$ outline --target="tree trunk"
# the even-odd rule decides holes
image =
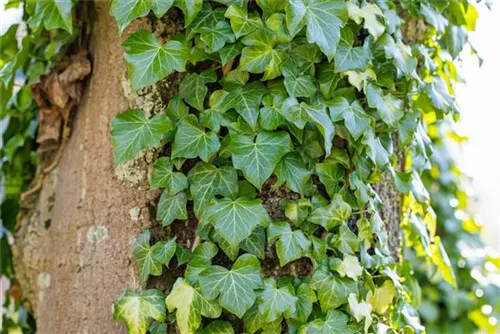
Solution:
[[[44,179],[42,189],[35,204],[21,215],[14,249],[17,274],[37,321],[37,330],[39,334],[78,333],[125,333],[125,326],[114,322],[112,312],[112,302],[127,288],[140,288],[137,270],[132,260],[132,241],[145,228],[159,225],[152,219],[159,192],[149,190],[148,177],[151,158],[146,154],[122,168],[115,169],[109,131],[111,121],[115,115],[129,108],[141,107],[150,110],[163,108],[169,97],[176,94],[181,75],[172,75],[162,83],[160,89],[146,90],[133,97],[127,87],[126,66],[121,45],[127,34],[120,36],[114,18],[109,16],[109,2],[95,2],[95,14],[89,52],[92,63],[92,73],[86,85],[84,95],[73,122],[72,133],[57,169]],[[401,201],[393,187],[378,188],[381,198],[388,206],[383,213],[389,232],[391,251],[397,255]],[[152,29],[164,38],[183,26],[174,21],[168,23],[169,16],[155,23],[143,18],[133,23],[128,31],[144,28]],[[279,217],[279,200],[290,195],[270,188],[272,180],[265,185],[261,197],[271,216]],[[309,265],[304,263],[305,268],[296,268],[297,264],[280,269],[277,261],[266,260],[262,268],[269,275],[291,274],[306,271]],[[153,278],[148,285],[159,288],[169,287],[164,282],[173,282],[176,274],[169,272],[169,277]],[[178,239],[188,247],[195,228],[187,229],[183,223],[180,228],[185,236]]]

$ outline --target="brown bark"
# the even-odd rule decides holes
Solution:
[[[23,213],[18,229],[15,250],[16,269],[26,297],[30,303],[37,321],[38,334],[73,333],[116,333],[125,332],[124,325],[113,322],[111,304],[127,287],[133,288],[138,286],[136,270],[132,263],[131,242],[149,223],[148,202],[158,195],[154,192],[149,192],[146,180],[147,168],[144,158],[135,163],[138,176],[134,185],[121,181],[116,177],[109,132],[110,122],[116,114],[128,108],[129,102],[123,92],[122,83],[126,70],[121,44],[125,37],[119,37],[115,20],[109,16],[108,2],[96,2],[96,15],[90,47],[93,71],[74,121],[71,137],[65,149],[58,168],[48,177],[44,178],[42,190],[34,209]]]

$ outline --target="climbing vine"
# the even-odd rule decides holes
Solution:
[[[448,120],[459,118],[453,90],[458,78],[454,62],[467,43],[467,33],[474,30],[478,12],[467,0],[341,1],[299,0],[136,1],[112,0],[109,13],[116,19],[120,33],[127,33],[123,46],[131,88],[137,92],[171,79],[181,80],[177,92],[163,112],[152,113],[148,110],[125,110],[111,122],[111,137],[116,165],[131,161],[146,151],[155,154],[150,181],[151,189],[162,189],[156,208],[156,219],[167,233],[146,230],[134,240],[132,251],[144,289],[127,289],[114,304],[114,319],[125,322],[129,333],[361,333],[420,333],[452,328],[458,332],[480,329],[496,330],[497,300],[483,291],[499,289],[487,275],[498,272],[499,261],[495,257],[466,255],[472,239],[476,249],[482,249],[477,225],[470,217],[456,215],[456,207],[463,211],[467,203],[460,185],[461,175],[448,159],[443,140]],[[37,1],[35,9],[27,10],[30,39],[52,29],[66,36],[75,36],[74,3],[69,0]],[[129,25],[138,18],[160,19],[166,15],[181,17],[183,27],[173,37],[146,30],[130,31]],[[2,65],[2,89],[11,92],[15,72],[34,64],[15,49]],[[390,222],[383,208],[392,204],[379,195],[383,187],[394,194],[394,202],[404,196],[401,227]],[[166,271],[178,273],[176,281],[164,290],[147,288],[147,280]],[[179,231],[187,226],[197,229],[191,239]],[[51,50],[50,42],[45,41],[39,52]],[[36,125],[31,126],[28,138],[34,138]],[[36,115],[37,105],[31,104],[31,114]],[[20,91],[30,91],[25,81]],[[451,294],[458,302],[446,301]]]
[[[428,135],[428,118],[456,117],[458,111],[453,98],[453,83],[456,78],[453,62],[467,41],[467,30],[473,30],[477,14],[472,4],[465,2],[392,2],[268,1],[242,1],[137,3],[115,0],[110,8],[122,32],[132,20],[152,12],[159,18],[176,5],[184,14],[184,32],[163,43],[150,31],[135,31],[123,42],[132,88],[138,89],[154,84],[174,72],[188,72],[166,110],[149,118],[140,110],[126,110],[113,121],[111,132],[116,163],[132,159],[145,149],[156,148],[160,156],[155,163],[150,186],[164,189],[157,207],[157,218],[165,228],[182,219],[198,225],[197,238],[189,251],[172,239],[151,244],[148,230],[135,241],[134,254],[143,280],[160,274],[176,254],[178,264],[187,263],[184,277],[178,278],[164,301],[161,291],[128,292],[115,303],[115,319],[125,320],[130,332],[145,332],[151,319],[163,324],[167,309],[181,333],[194,333],[206,325],[204,332],[234,332],[233,326],[242,326],[236,331],[276,333],[285,332],[314,333],[388,331],[423,332],[413,300],[417,294],[410,264],[396,262],[388,246],[388,237],[380,209],[383,204],[376,191],[376,183],[388,182],[406,197],[405,249],[424,261],[450,289],[457,288],[456,275],[436,230],[430,198],[420,176],[431,168],[432,142]],[[266,208],[265,188],[271,186],[299,196],[282,199],[283,218]],[[261,267],[275,255],[283,268],[299,260],[304,274],[277,277]],[[188,219],[191,209],[196,219]]]

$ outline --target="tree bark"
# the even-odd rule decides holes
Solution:
[[[41,334],[72,333],[125,333],[124,325],[113,322],[112,303],[126,288],[138,287],[136,268],[132,261],[131,243],[136,236],[150,224],[148,202],[157,196],[156,192],[148,191],[147,164],[143,158],[136,161],[132,171],[133,183],[121,180],[116,177],[109,132],[110,122],[115,115],[129,108],[130,101],[125,96],[122,83],[127,72],[121,45],[126,36],[119,36],[115,20],[109,16],[109,2],[101,1],[95,3],[95,18],[90,46],[90,56],[93,68],[81,104],[76,113],[71,137],[56,170],[44,179],[42,189],[34,208],[22,214],[16,235],[15,256],[16,270],[20,281],[37,321],[37,331]]]
[[[158,225],[154,220],[154,209],[160,191],[149,191],[148,176],[152,158],[146,154],[121,168],[115,169],[109,132],[111,120],[119,113],[129,108],[142,107],[147,113],[161,110],[170,97],[175,95],[182,75],[173,75],[152,89],[142,91],[133,96],[127,88],[126,68],[121,45],[127,34],[120,36],[114,18],[109,16],[109,3],[105,1],[95,2],[95,17],[89,51],[92,64],[92,72],[74,120],[71,137],[56,170],[44,179],[42,190],[31,208],[22,213],[16,235],[17,239],[14,249],[17,274],[37,321],[37,331],[41,334],[76,333],[125,333],[125,325],[115,323],[112,314],[112,304],[126,288],[141,288],[137,272],[132,257],[132,242],[145,228],[154,227],[158,236]],[[396,254],[399,243],[399,228],[401,199],[393,187],[377,188],[384,203],[389,206],[382,212],[386,222],[390,227],[391,251]],[[148,19],[136,20],[127,31],[145,28],[151,29],[163,39],[180,30],[183,25],[168,17],[152,24]],[[303,261],[281,268],[271,257],[262,265],[266,275],[291,275],[309,270],[311,266]],[[260,195],[272,217],[280,217],[279,200],[291,195],[268,186]],[[187,222],[167,231],[184,234],[177,240],[188,246],[196,226]],[[149,280],[148,286],[167,290],[179,272],[164,273],[163,277]]]

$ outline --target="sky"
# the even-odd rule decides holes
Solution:
[[[461,134],[468,136],[469,140],[458,152],[457,157],[460,167],[471,179],[471,192],[475,192],[476,200],[472,208],[479,222],[484,225],[483,234],[485,241],[491,246],[500,251],[500,86],[500,3],[494,3],[491,11],[481,4],[477,5],[479,16],[475,32],[471,33],[470,41],[484,61],[480,68],[477,58],[466,51],[461,54],[462,64],[458,67],[460,75],[465,79],[466,83],[457,87],[456,94],[461,113],[461,117],[457,128]]]

